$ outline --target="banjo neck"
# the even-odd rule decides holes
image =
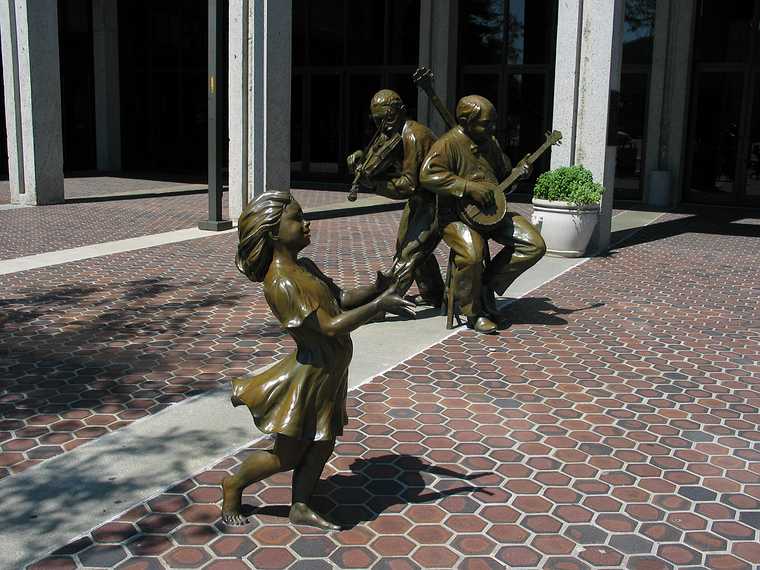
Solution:
[[[524,165],[531,165],[542,156],[544,152],[554,144],[550,139],[547,139],[536,151],[520,160],[506,179],[499,184],[497,188],[498,191],[506,191],[513,183],[519,179],[522,173],[520,167]]]

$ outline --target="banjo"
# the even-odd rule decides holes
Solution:
[[[457,203],[458,215],[463,222],[477,229],[487,230],[502,221],[507,212],[507,206],[506,197],[515,190],[506,191],[521,177],[524,167],[532,165],[539,158],[553,145],[561,144],[562,134],[559,130],[545,132],[545,142],[534,152],[525,156],[513,169],[511,173],[504,181],[499,184],[494,192],[494,204],[486,209],[468,197],[461,198]],[[432,84],[434,77],[432,71],[422,66],[415,71],[413,78],[415,85],[426,93],[448,127],[453,128],[457,126],[455,119],[449,111],[443,104],[433,90]]]

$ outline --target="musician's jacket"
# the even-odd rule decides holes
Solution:
[[[464,195],[468,181],[490,182],[495,185],[508,176],[512,169],[511,163],[494,137],[480,147],[464,133],[460,125],[447,132],[433,144],[421,168],[419,176],[421,185],[426,189],[438,195],[439,222],[443,224],[457,220],[456,201]]]
[[[435,137],[431,130],[417,121],[407,120],[402,129],[403,157],[397,157],[400,162],[400,175],[384,181],[378,181],[375,191],[379,194],[396,199],[406,199],[411,197],[419,187],[419,174],[420,168],[425,158],[435,141]]]

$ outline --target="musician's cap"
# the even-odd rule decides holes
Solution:
[[[461,98],[458,103],[455,111],[457,122],[461,123],[470,121],[470,120],[479,118],[482,112],[489,109],[495,109],[493,103],[485,97],[478,95],[469,95]]]

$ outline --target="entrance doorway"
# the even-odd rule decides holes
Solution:
[[[695,62],[691,103],[690,132],[687,159],[688,174],[684,191],[684,201],[699,203],[745,205],[760,205],[760,31],[760,0],[700,0],[698,4],[694,54]]]

